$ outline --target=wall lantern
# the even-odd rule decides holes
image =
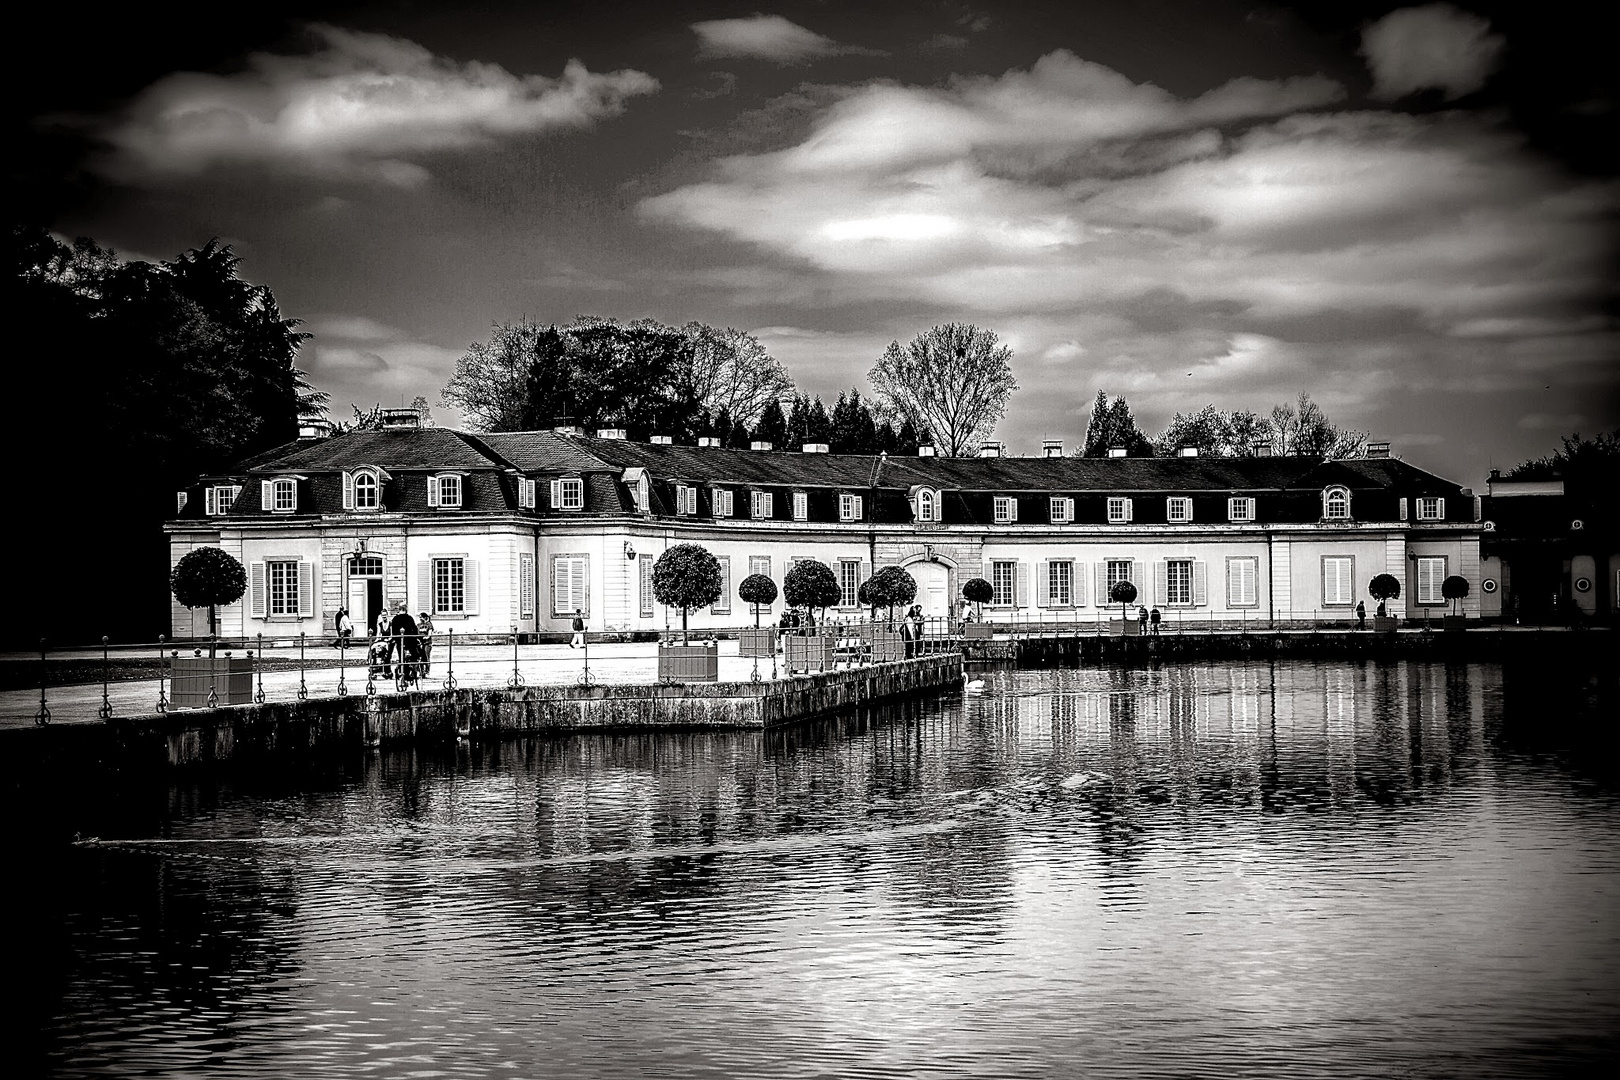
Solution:
[[[637,554],[630,541],[625,541],[623,547],[624,555],[627,560],[636,560]]]

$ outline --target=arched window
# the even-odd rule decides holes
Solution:
[[[1350,492],[1344,487],[1331,487],[1326,489],[1323,494],[1323,517],[1327,520],[1350,520]]]
[[[935,494],[931,489],[924,488],[918,491],[918,504],[917,517],[919,521],[931,522],[937,520],[936,512],[937,508]]]
[[[363,470],[355,473],[353,481],[354,505],[357,510],[377,509],[379,505],[379,483],[376,474],[369,471]]]

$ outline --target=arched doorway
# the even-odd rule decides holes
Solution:
[[[917,594],[915,603],[921,606],[923,615],[928,618],[947,617],[951,610],[951,568],[941,562],[929,561],[917,561],[903,567],[913,576],[917,584]]]

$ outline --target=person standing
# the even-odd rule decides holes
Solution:
[[[353,623],[347,608],[340,608],[337,613],[335,626],[340,645],[346,647],[352,638],[353,634]]]
[[[433,643],[434,629],[430,614],[425,611],[419,613],[418,619],[421,665],[421,676],[426,677],[429,671],[430,656]]]
[[[1161,619],[1161,612],[1155,605],[1149,613],[1150,634],[1154,635],[1158,635],[1160,631]]]
[[[580,609],[576,609],[572,622],[572,637],[570,641],[570,648],[579,648],[585,645],[585,623]]]
[[[1141,605],[1138,612],[1139,634],[1146,635],[1148,631],[1148,626],[1149,614],[1145,605]]]
[[[1364,601],[1358,600],[1355,609],[1355,613],[1358,625],[1358,630],[1365,630],[1366,611]]]

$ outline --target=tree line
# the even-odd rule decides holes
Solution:
[[[1249,457],[1267,453],[1277,456],[1316,456],[1333,461],[1364,453],[1369,433],[1343,427],[1331,421],[1307,392],[1300,392],[1296,402],[1277,404],[1265,415],[1248,410],[1223,411],[1210,404],[1194,412],[1177,412],[1158,435],[1150,438],[1139,429],[1125,397],[1110,398],[1100,390],[1094,403],[1080,456],[1106,457],[1111,449],[1123,448],[1130,457],[1172,456],[1185,447],[1196,448],[1201,456],[1228,457]]]

